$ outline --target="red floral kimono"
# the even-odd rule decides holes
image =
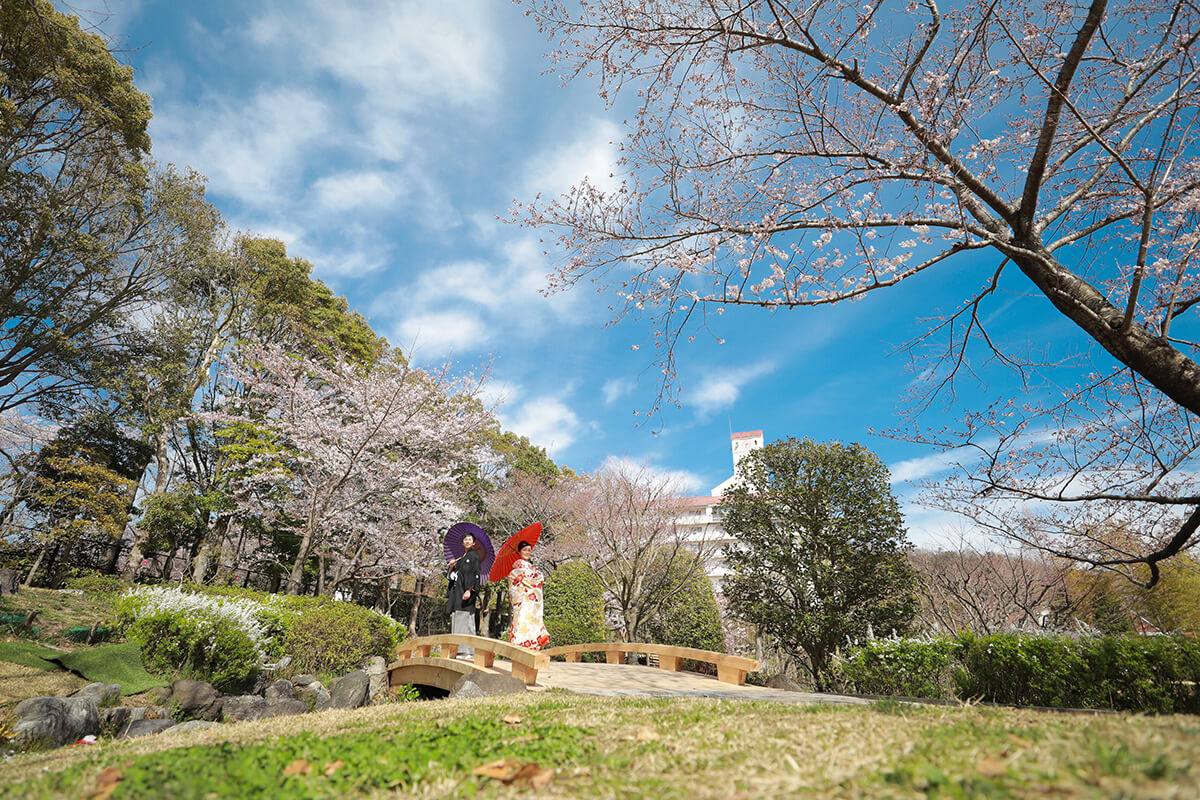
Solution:
[[[544,575],[525,559],[517,559],[509,579],[510,598],[512,605],[512,621],[508,634],[508,642],[531,649],[541,649],[549,644],[549,636],[543,621],[543,593]]]

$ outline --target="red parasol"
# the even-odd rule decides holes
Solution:
[[[489,581],[500,581],[507,577],[512,570],[515,562],[519,557],[517,546],[522,541],[535,546],[542,531],[542,523],[534,523],[508,539],[498,550],[489,575]]]

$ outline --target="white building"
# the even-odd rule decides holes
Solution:
[[[689,540],[704,544],[705,549],[712,551],[706,570],[716,592],[720,593],[722,577],[728,572],[720,548],[731,539],[723,529],[717,507],[721,501],[724,493],[733,483],[735,475],[731,476],[713,488],[709,495],[684,498],[683,503],[685,508],[678,523],[684,530]],[[763,430],[735,433],[731,434],[731,450],[734,469],[745,455],[764,446]]]

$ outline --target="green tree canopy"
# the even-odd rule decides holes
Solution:
[[[879,458],[861,445],[817,442],[789,438],[766,446],[746,456],[736,467],[737,482],[725,495],[720,508],[725,529],[735,540],[724,552],[732,573],[723,580],[723,592],[734,612],[787,649],[807,656],[807,667],[818,687],[826,688],[829,659],[838,645],[864,637],[871,626],[877,632],[905,631],[919,607],[913,591],[914,575],[906,557],[909,546],[898,503],[891,491],[888,471]]]

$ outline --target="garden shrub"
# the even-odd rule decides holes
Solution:
[[[953,696],[953,684],[951,680],[951,667],[959,643],[946,639],[927,641],[900,639],[882,639],[873,641],[855,649],[837,663],[835,669],[840,669],[843,681],[858,693],[874,695],[888,695],[921,698],[948,698]]]
[[[550,636],[551,646],[556,646],[607,641],[607,633],[604,617],[603,589],[593,570],[586,564],[576,561],[569,561],[556,568],[546,581],[544,588],[544,622]]]
[[[128,636],[141,644],[142,659],[148,671],[162,675],[171,674],[208,681],[221,692],[235,692],[248,688],[259,672],[262,654],[246,631],[228,623],[225,617],[205,611],[183,613],[162,609],[137,618],[127,629]]]
[[[712,585],[697,557],[689,553],[677,553],[670,568],[680,589],[653,611],[645,627],[645,639],[654,643],[724,652],[724,632]]]
[[[65,588],[82,591],[85,596],[91,597],[120,594],[130,586],[118,576],[94,573],[68,579],[65,583]]]
[[[288,596],[277,596],[283,625],[282,654],[292,658],[291,668],[296,671],[340,675],[357,667],[372,656],[392,657],[400,636],[405,635],[405,629],[387,617],[364,607],[323,598]]]
[[[390,657],[405,629],[389,618],[367,608],[322,597],[274,595],[240,589],[215,590],[193,586],[180,588],[134,587],[117,601],[118,620],[128,637],[141,643],[144,661],[149,669],[208,680],[220,688],[253,678],[262,662],[290,655],[292,671],[339,675],[360,665],[371,656]]]
[[[851,691],[867,694],[894,694],[917,697],[954,697],[1017,705],[1106,709],[1160,713],[1200,713],[1200,642],[1180,636],[1100,636],[1080,638],[1003,633],[979,637],[965,632],[954,638],[877,641],[852,649],[837,665]]]

